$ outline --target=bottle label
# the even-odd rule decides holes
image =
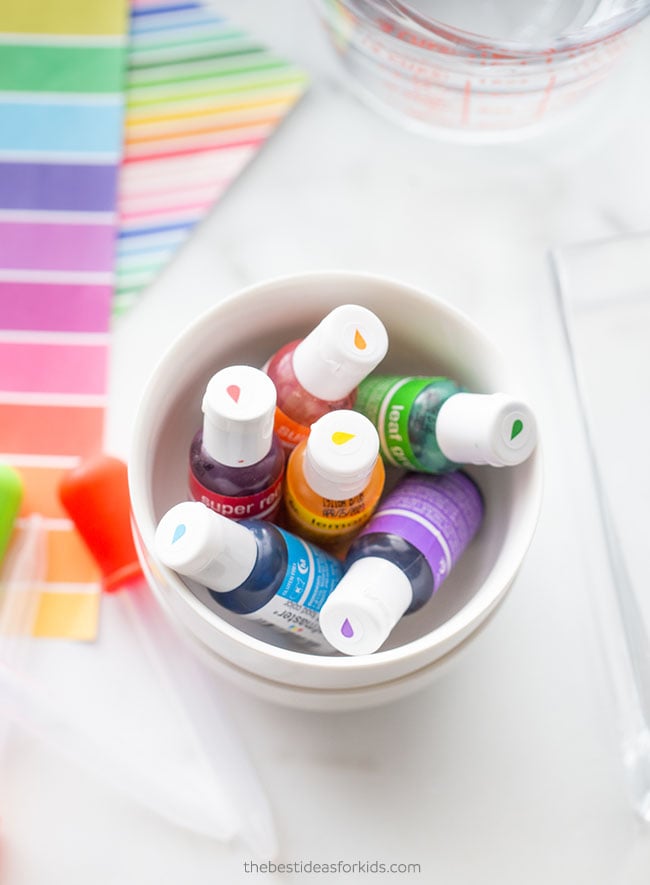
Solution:
[[[424,476],[412,474],[404,478],[388,497],[360,536],[378,532],[395,534],[409,542],[425,556],[431,568],[434,579],[434,593],[439,587],[477,531],[483,516],[483,500],[475,483],[464,473],[457,471],[443,476]]]
[[[286,573],[281,585],[272,599],[256,611],[244,616],[291,633],[303,647],[330,653],[334,651],[320,631],[318,616],[323,604],[342,577],[343,565],[333,557],[309,544],[301,539],[278,528],[286,543],[288,558]]]
[[[277,511],[281,502],[282,494],[282,473],[274,483],[261,492],[253,495],[232,497],[221,495],[206,487],[189,471],[189,488],[192,499],[204,504],[220,514],[235,520],[256,518],[268,520],[272,518]]]
[[[373,507],[367,503],[363,492],[347,500],[332,500],[321,498],[321,511],[316,513],[306,507],[293,494],[288,483],[285,490],[285,501],[291,518],[299,529],[301,534],[318,543],[343,542],[354,537],[360,527],[366,523],[372,515]]]
[[[274,424],[274,430],[283,448],[289,452],[305,439],[309,436],[310,428],[297,422],[285,414],[280,408],[276,406]]]
[[[354,408],[368,417],[378,430],[382,455],[390,464],[399,467],[420,469],[420,465],[414,453],[409,439],[408,426],[411,409],[417,396],[437,378],[427,377],[380,376],[367,378],[359,386]]]

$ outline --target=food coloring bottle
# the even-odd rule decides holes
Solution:
[[[335,558],[272,524],[258,520],[232,521],[197,502],[183,502],[171,508],[160,521],[155,536],[155,552],[165,565],[205,586],[218,604],[238,614],[292,634],[301,650],[325,653],[334,652],[319,629],[318,612],[342,575],[342,564]]]
[[[456,469],[461,464],[488,464],[494,466],[516,465],[528,458],[536,445],[537,432],[535,419],[529,407],[520,400],[503,393],[479,394],[467,392],[452,380],[442,377],[372,376],[359,385],[355,408],[369,418],[378,428],[382,455],[392,465],[427,473],[440,473]]]
[[[370,654],[381,646],[401,617],[421,608],[439,588],[477,531],[483,516],[483,501],[477,486],[465,473],[458,471],[439,476],[410,473],[399,482],[349,549],[345,562],[346,573],[321,610],[320,627],[327,640],[338,650],[349,655]]]
[[[342,305],[333,310],[304,339],[292,341],[279,350],[267,363],[265,370],[277,388],[277,402],[275,428],[285,450],[289,451],[308,436],[311,424],[328,412],[352,407],[359,382],[369,374],[385,356],[388,346],[387,332],[381,322],[369,309],[356,305]]]
[[[312,425],[310,435],[294,449],[287,462],[284,497],[286,519],[290,529],[325,548],[339,549],[353,539],[359,530],[370,518],[378,502],[384,486],[385,470],[379,454],[379,441],[376,429],[366,417],[352,410],[338,410],[321,417]]]
[[[189,486],[191,498],[232,519],[272,519],[281,503],[284,466],[284,453],[273,431],[276,397],[274,385],[265,373],[249,366],[231,366],[216,373],[209,381],[202,402],[203,424],[191,443],[189,462]]]

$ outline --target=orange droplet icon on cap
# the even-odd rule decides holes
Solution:
[[[366,341],[359,330],[355,328],[354,343],[355,347],[360,350],[365,350],[367,346],[367,342]]]
[[[333,443],[339,446],[344,444],[353,439],[355,435],[353,434],[341,431],[338,431],[333,433],[331,438]]]

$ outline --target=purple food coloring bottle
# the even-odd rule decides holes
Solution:
[[[341,652],[352,655],[373,653],[382,645],[401,617],[421,608],[438,589],[478,530],[483,514],[483,499],[477,486],[464,472],[458,471],[438,476],[411,473],[406,475],[386,498],[375,514],[350,547],[345,562],[345,574],[322,608],[319,619],[322,632],[328,641]]]

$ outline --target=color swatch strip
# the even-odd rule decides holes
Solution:
[[[22,517],[36,511],[45,517],[48,530],[48,571],[34,632],[38,635],[90,639],[96,635],[99,601],[98,573],[77,533],[60,506],[56,490],[62,475],[82,458],[101,449],[103,442],[117,216],[117,184],[122,145],[126,13],[125,0],[56,0],[23,0],[0,6],[0,182],[0,459],[18,468],[25,486]]]
[[[175,3],[156,0],[132,0],[127,78],[123,168],[120,183],[120,217],[115,304],[117,310],[125,309],[155,277],[251,159],[304,92],[307,82],[304,72],[277,56],[239,29],[214,14],[200,2]]]
[[[115,208],[115,196],[117,181],[117,167],[113,165],[86,165],[58,163],[19,163],[3,162],[0,180],[0,204],[4,209],[17,210],[71,211],[88,212],[113,212]]]

